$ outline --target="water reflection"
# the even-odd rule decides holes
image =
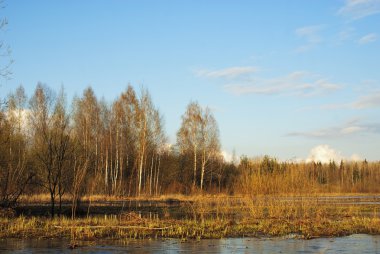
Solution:
[[[183,242],[177,239],[161,240],[139,240],[117,241],[85,242],[81,243],[82,247],[72,250],[68,248],[69,241],[65,240],[34,240],[36,239],[22,240],[12,239],[0,240],[0,253],[127,253],[206,253],[380,253],[380,236],[374,236],[357,234],[350,236],[338,238],[323,238],[308,240],[272,238],[235,238],[204,240],[199,241],[191,240]]]

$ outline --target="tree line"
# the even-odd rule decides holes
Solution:
[[[69,105],[63,89],[57,92],[42,84],[38,84],[31,98],[28,99],[22,86],[7,97],[7,105],[0,110],[0,142],[1,156],[0,160],[1,204],[5,207],[15,203],[20,195],[25,192],[34,193],[48,192],[51,200],[51,214],[55,214],[57,203],[60,210],[62,195],[69,194],[73,196],[73,204],[84,194],[98,194],[132,196],[149,195],[157,195],[169,191],[189,192],[198,189],[212,188],[217,182],[219,190],[223,187],[221,171],[224,162],[220,152],[219,132],[215,118],[208,108],[203,109],[197,102],[191,102],[182,118],[182,124],[177,136],[177,143],[174,147],[168,144],[161,114],[154,104],[148,91],[142,88],[138,94],[130,84],[112,103],[98,99],[91,87],[84,90],[82,96],[75,97]]]
[[[380,192],[380,162],[345,162],[324,164],[316,162],[310,163],[280,162],[270,157],[250,158],[242,156],[239,163],[225,161],[222,155],[218,125],[211,109],[202,107],[196,102],[190,102],[183,114],[175,145],[168,144],[162,115],[154,104],[148,90],[142,88],[138,92],[130,85],[111,103],[97,97],[91,87],[85,89],[81,95],[68,102],[63,87],[57,92],[45,85],[38,84],[32,96],[28,98],[22,85],[6,98],[7,103],[1,106],[0,115],[0,206],[5,207],[14,206],[21,194],[49,193],[51,206],[51,215],[60,214],[63,196],[72,197],[72,213],[75,217],[76,207],[83,195],[143,196],[151,196],[174,193],[190,194],[194,193],[261,194],[325,192]]]

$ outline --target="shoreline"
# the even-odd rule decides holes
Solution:
[[[55,219],[32,217],[28,218],[24,217],[19,217],[15,218],[0,218],[0,239],[16,238],[21,239],[28,239],[32,238],[45,239],[66,238],[72,240],[92,240],[90,241],[103,240],[140,239],[157,239],[174,238],[186,240],[187,239],[211,239],[245,237],[283,237],[289,235],[293,235],[301,239],[310,239],[324,237],[339,237],[354,234],[359,234],[380,235],[380,218],[353,217],[349,218],[342,218],[338,220],[325,218],[317,220],[310,218],[285,220],[276,218],[245,220],[238,222],[231,220],[220,219],[199,221],[189,220],[164,220],[158,219],[150,220],[146,219],[136,220],[126,220],[118,218],[98,218],[94,217],[74,219],[74,220],[64,217]]]
[[[324,237],[337,237],[358,234],[380,235],[380,219],[379,206],[380,196],[376,194],[365,193],[357,194],[347,193],[347,195],[283,195],[244,196],[210,195],[198,195],[188,196],[168,195],[159,197],[153,200],[148,200],[149,204],[126,206],[112,205],[112,202],[143,202],[148,201],[143,199],[119,200],[101,200],[93,201],[91,212],[73,219],[66,214],[52,219],[48,217],[49,208],[42,202],[39,208],[37,202],[35,209],[46,215],[36,215],[32,213],[28,215],[4,214],[0,219],[0,239],[16,238],[23,239],[35,238],[44,239],[66,238],[73,241],[82,240],[90,240],[157,239],[174,238],[183,240],[190,239],[212,239],[246,237],[284,237],[290,235],[302,239],[310,239]],[[96,202],[103,202],[102,208],[96,207]],[[29,202],[36,202],[37,199],[29,199]],[[83,208],[86,208],[85,199],[83,199]]]

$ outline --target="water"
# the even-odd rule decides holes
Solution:
[[[69,240],[34,240],[36,239],[26,240],[10,239],[0,240],[0,253],[103,253],[380,253],[380,236],[375,236],[360,234],[337,238],[321,238],[309,240],[274,238],[235,238],[204,240],[197,241],[191,240],[183,242],[177,239],[161,240],[138,240],[122,241],[84,242],[77,248],[73,250],[68,248]]]
[[[169,214],[171,218],[179,219],[189,214],[191,202],[182,202],[178,200],[166,201],[137,201],[131,200],[129,201],[122,200],[118,201],[95,201],[90,204],[83,201],[77,215],[79,217],[87,216],[87,212],[90,212],[91,216],[118,215],[122,213],[135,212],[145,218],[161,218],[165,217],[165,214]],[[331,205],[344,207],[349,206],[366,207],[370,206],[377,207],[380,205],[380,195],[371,195],[353,196],[330,196],[304,197],[300,196],[290,197],[275,197],[276,201],[293,203],[294,202],[309,201],[314,201],[321,205]],[[25,204],[20,204],[16,209],[17,215],[36,216],[48,216],[50,211],[50,203],[27,203]],[[69,217],[71,216],[71,202],[64,202],[62,205],[62,214]],[[240,203],[239,198],[229,198],[232,203]],[[366,211],[366,216],[374,216],[373,211]],[[376,214],[376,216],[380,216],[380,214]]]

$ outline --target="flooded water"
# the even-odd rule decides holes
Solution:
[[[182,202],[178,200],[160,201],[124,201],[102,201],[87,203],[89,202],[82,202],[76,216],[81,217],[87,216],[88,212],[92,216],[115,215],[119,215],[123,213],[134,212],[145,218],[162,218],[168,215],[172,218],[178,219],[181,218],[188,217],[190,210],[191,202]],[[277,202],[294,203],[308,201],[312,201],[320,205],[331,205],[343,207],[351,206],[362,207],[380,207],[380,195],[353,196],[322,196],[312,197],[308,196],[280,197],[276,197]],[[26,204],[20,204],[16,209],[17,215],[36,216],[49,216],[50,208],[50,203],[28,203]],[[65,202],[62,205],[62,215],[71,216],[71,203]],[[239,198],[229,198],[231,204],[239,204]],[[365,216],[373,216],[373,210],[366,212]],[[380,217],[380,213],[375,215]]]
[[[92,216],[113,215],[117,215],[130,212],[135,212],[145,217],[152,217],[156,216],[161,218],[165,213],[169,213],[174,218],[183,216],[184,203],[177,201],[173,202],[161,201],[99,201],[97,202],[82,202],[77,213],[77,217],[85,217],[88,213]],[[50,203],[21,203],[16,209],[16,215],[37,216],[49,216],[50,210]],[[71,202],[62,202],[62,215],[71,216]]]
[[[204,240],[197,241],[191,240],[183,242],[177,239],[161,240],[140,240],[99,242],[95,243],[91,242],[84,242],[77,248],[73,250],[68,248],[69,242],[66,240],[24,240],[12,239],[0,240],[0,253],[380,253],[380,236],[375,236],[358,234],[345,237],[335,238],[321,238],[308,240],[277,238],[235,238]]]

